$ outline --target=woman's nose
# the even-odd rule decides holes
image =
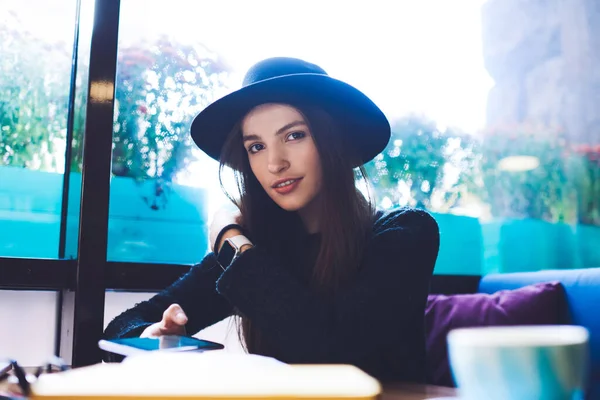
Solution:
[[[270,154],[268,165],[268,169],[270,173],[276,174],[280,173],[289,167],[289,163],[285,157],[281,154]]]

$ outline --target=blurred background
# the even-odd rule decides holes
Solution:
[[[600,14],[590,1],[458,0],[314,2],[177,0],[173,2],[124,0],[121,7],[110,212],[109,260],[178,263],[196,263],[207,253],[207,218],[226,201],[217,182],[217,163],[195,149],[187,135],[192,117],[214,99],[239,87],[246,68],[262,58],[278,55],[301,57],[325,67],[329,74],[357,86],[379,104],[392,122],[393,136],[387,149],[367,166],[379,207],[386,208],[409,205],[433,211],[442,228],[442,249],[435,273],[481,274],[496,272],[600,266],[600,209],[600,49]],[[94,10],[92,1],[82,0],[78,42],[73,42],[76,1],[4,0],[0,15],[0,256],[57,258],[61,201],[70,201],[66,258],[76,256],[79,191],[90,41]],[[72,148],[70,159],[65,161],[70,90],[75,85]],[[69,199],[61,198],[66,163],[71,182]],[[34,234],[37,239],[33,247],[28,239]],[[78,68],[72,71],[74,53]]]
[[[393,135],[388,147],[367,167],[379,208],[406,206],[425,208],[434,214],[441,228],[442,243],[435,274],[481,275],[507,272],[600,267],[600,39],[600,11],[593,0],[434,0],[372,1],[179,0],[121,0],[107,260],[144,263],[191,264],[199,262],[208,251],[207,229],[212,213],[226,203],[217,178],[217,164],[191,145],[189,127],[193,116],[213,100],[240,87],[244,72],[254,63],[269,56],[296,56],[321,65],[329,74],[356,86],[380,105],[392,123]],[[70,259],[77,256],[83,137],[88,85],[89,54],[94,15],[94,1],[3,0],[0,9],[0,257]],[[18,318],[22,312],[7,305],[28,302],[39,306],[37,319],[55,320],[40,304],[53,301],[55,293],[0,291],[5,318]],[[61,209],[67,203],[65,243],[60,246]]]

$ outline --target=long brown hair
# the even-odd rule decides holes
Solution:
[[[370,194],[365,198],[356,186],[356,178],[362,178],[367,184],[366,173],[363,167],[353,168],[360,163],[357,153],[343,141],[343,128],[322,109],[307,104],[289,104],[302,114],[312,134],[321,162],[323,179],[318,208],[321,242],[312,273],[311,287],[325,296],[332,294],[358,271],[366,244],[372,231],[372,223],[375,212]],[[243,145],[240,121],[234,130],[230,133],[222,151],[219,175],[221,186],[229,198],[240,210],[244,226],[248,231],[254,244],[279,254],[290,254],[286,250],[294,246],[304,230],[298,214],[283,210],[269,197],[252,172],[246,151]],[[264,355],[266,348],[261,342],[261,333],[246,316],[241,315],[240,335],[248,352]],[[230,167],[234,174],[238,192],[234,197],[225,190],[222,177],[225,167]]]

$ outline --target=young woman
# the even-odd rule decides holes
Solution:
[[[122,313],[108,325],[104,336],[111,338],[173,334],[192,334],[229,316],[239,316],[244,345],[249,352],[273,357],[288,363],[352,363],[382,381],[425,382],[425,349],[424,312],[430,280],[439,249],[439,232],[435,221],[426,211],[403,209],[384,213],[375,211],[370,201],[357,189],[356,180],[363,165],[383,150],[390,138],[390,126],[385,116],[371,100],[352,86],[330,77],[318,66],[294,58],[271,58],[258,63],[249,70],[241,89],[211,104],[195,118],[191,130],[193,140],[206,153],[236,173],[239,194],[230,197],[240,211],[236,214],[217,213],[210,229],[212,252],[175,283],[150,299]]]

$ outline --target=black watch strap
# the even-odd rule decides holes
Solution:
[[[215,254],[217,253],[217,249],[218,245],[221,241],[223,236],[228,230],[233,229],[237,229],[241,232],[244,233],[244,229],[238,224],[230,224],[221,229],[221,230],[217,236],[217,237],[213,245],[213,247]]]
[[[236,250],[230,242],[226,240],[217,254],[217,262],[222,269],[224,270],[232,263],[234,258],[236,254]]]
[[[225,270],[241,253],[241,248],[246,245],[252,245],[252,242],[248,238],[243,235],[239,235],[226,239],[223,244],[217,255],[217,261],[223,270]]]

